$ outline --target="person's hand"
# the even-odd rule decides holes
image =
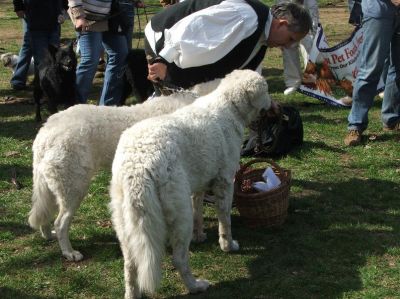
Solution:
[[[397,7],[399,7],[400,5],[400,0],[391,0],[392,3]]]
[[[134,4],[136,8],[144,8],[145,7],[145,3],[143,1],[139,0],[140,1],[135,1]]]
[[[61,15],[58,15],[57,19],[59,24],[63,24],[65,20],[65,18],[63,14],[59,14]]]
[[[83,32],[88,31],[89,27],[89,22],[84,18],[79,18],[77,19],[76,20],[75,24],[75,28],[78,32],[79,31]]]
[[[25,11],[23,10],[19,10],[21,11],[16,11],[16,14],[18,18],[23,18],[25,15]]]
[[[155,82],[159,80],[164,80],[166,76],[167,70],[167,65],[161,62],[155,62],[157,63],[149,64],[148,65],[148,80]]]

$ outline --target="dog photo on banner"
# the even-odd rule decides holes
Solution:
[[[303,76],[302,83],[299,88],[299,92],[325,102],[334,106],[351,107],[353,86],[353,83],[357,75],[358,71],[356,62],[360,52],[360,47],[364,40],[364,34],[362,27],[356,27],[349,38],[332,47],[329,46],[321,24],[319,24],[318,28]],[[385,87],[381,81],[377,88],[377,93]]]

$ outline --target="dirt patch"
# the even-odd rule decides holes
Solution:
[[[354,27],[348,23],[349,16],[348,7],[343,3],[337,5],[319,9],[320,15],[320,22],[323,28],[329,44],[332,46],[337,43],[349,37],[354,29]]]

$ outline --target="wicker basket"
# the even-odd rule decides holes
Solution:
[[[241,166],[240,170],[236,173],[235,184],[234,199],[239,212],[245,223],[248,227],[269,226],[277,226],[283,224],[287,216],[288,201],[291,179],[291,171],[283,169],[273,161],[266,159],[254,159]],[[269,163],[275,173],[281,181],[281,185],[273,190],[262,192],[257,191],[251,187],[252,183],[258,181],[262,181],[262,175],[266,168],[248,168],[252,165],[257,163]]]

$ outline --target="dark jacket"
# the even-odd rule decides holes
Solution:
[[[173,63],[167,63],[168,68],[166,81],[183,88],[187,88],[199,83],[209,81],[217,78],[221,78],[235,69],[250,69],[255,70],[261,62],[266,52],[266,46],[261,47],[256,55],[246,66],[242,67],[249,57],[258,42],[261,35],[264,34],[266,24],[269,14],[269,8],[261,2],[257,0],[245,0],[254,10],[258,17],[258,26],[255,32],[250,36],[242,41],[225,56],[218,61],[208,65],[181,69]],[[162,37],[156,44],[156,55],[161,51],[164,45],[164,29],[170,28],[181,19],[195,12],[203,9],[207,7],[221,3],[224,0],[186,0],[177,4],[173,5],[157,14],[150,20],[153,31],[162,33]]]
[[[27,24],[29,30],[34,31],[53,31],[58,25],[58,17],[61,13],[61,0],[13,0],[14,7],[14,11],[25,11],[25,20]]]

